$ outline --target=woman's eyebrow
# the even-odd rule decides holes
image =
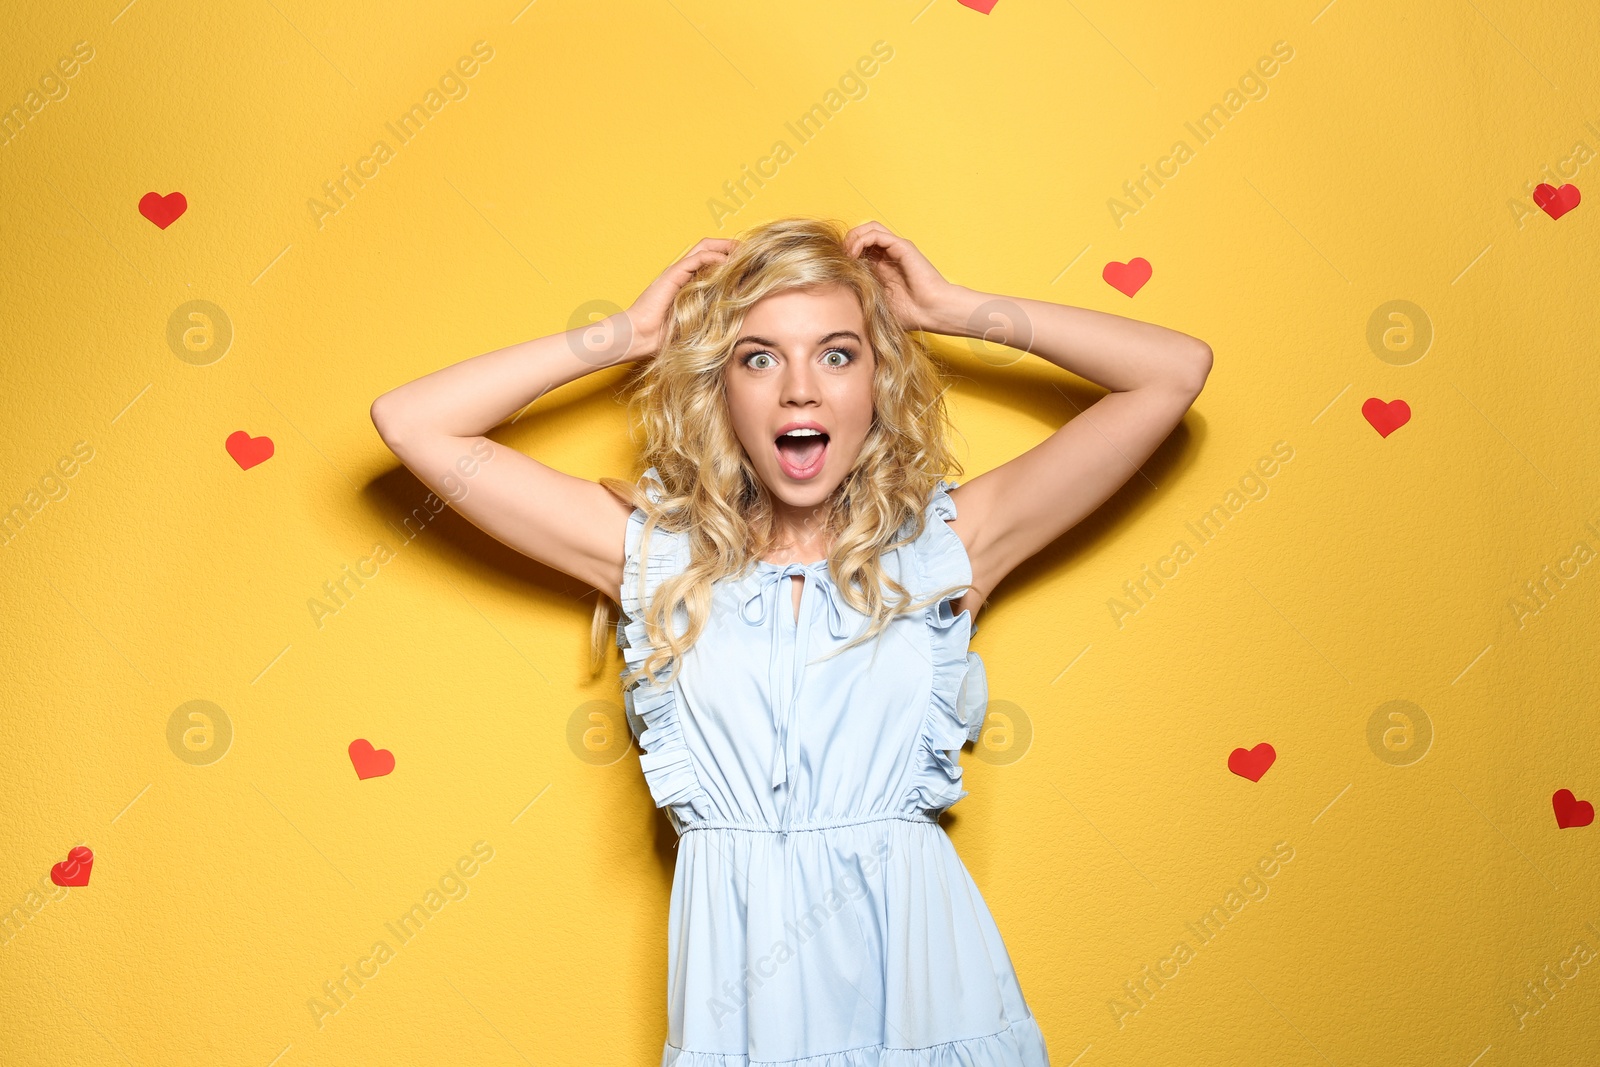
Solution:
[[[849,338],[861,344],[861,338],[854,331],[844,330],[838,330],[825,335],[817,340],[816,344],[820,345],[839,338]],[[766,338],[754,335],[747,335],[736,340],[735,347],[748,343],[753,343],[768,347],[780,347],[778,343]]]

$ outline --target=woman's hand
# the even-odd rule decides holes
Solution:
[[[854,227],[845,237],[845,248],[853,256],[864,257],[886,290],[892,310],[903,327],[909,330],[940,333],[949,333],[957,326],[949,320],[961,287],[947,281],[931,263],[909,240],[896,236],[880,223],[873,221]]]
[[[640,361],[653,358],[659,350],[666,327],[666,319],[677,293],[701,267],[725,261],[738,242],[731,239],[704,238],[686,256],[673,264],[652,282],[624,313],[626,322],[619,326],[630,333],[625,353],[618,362]]]

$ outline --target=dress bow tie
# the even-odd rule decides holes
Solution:
[[[750,625],[759,625],[768,617],[779,600],[775,593],[779,580],[805,574],[807,590],[814,584],[824,590],[828,611],[828,624],[830,632],[835,638],[845,638],[853,635],[846,621],[839,592],[829,576],[827,560],[821,560],[810,564],[790,563],[779,569],[764,570],[758,575],[756,588],[741,604],[741,617]],[[808,623],[802,602],[801,623]],[[758,607],[753,615],[750,610],[752,604]]]

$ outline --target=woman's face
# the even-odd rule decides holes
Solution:
[[[864,314],[853,292],[840,284],[816,290],[790,290],[760,299],[747,313],[726,372],[725,387],[734,430],[765,486],[779,504],[808,511],[827,499],[853,467],[873,420],[874,355],[868,345]],[[786,435],[786,431],[804,426],[821,432],[814,435]]]

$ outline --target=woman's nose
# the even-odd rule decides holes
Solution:
[[[785,401],[794,400],[804,401],[814,398],[816,394],[815,381],[809,368],[802,366],[787,368],[783,381],[780,398]]]

